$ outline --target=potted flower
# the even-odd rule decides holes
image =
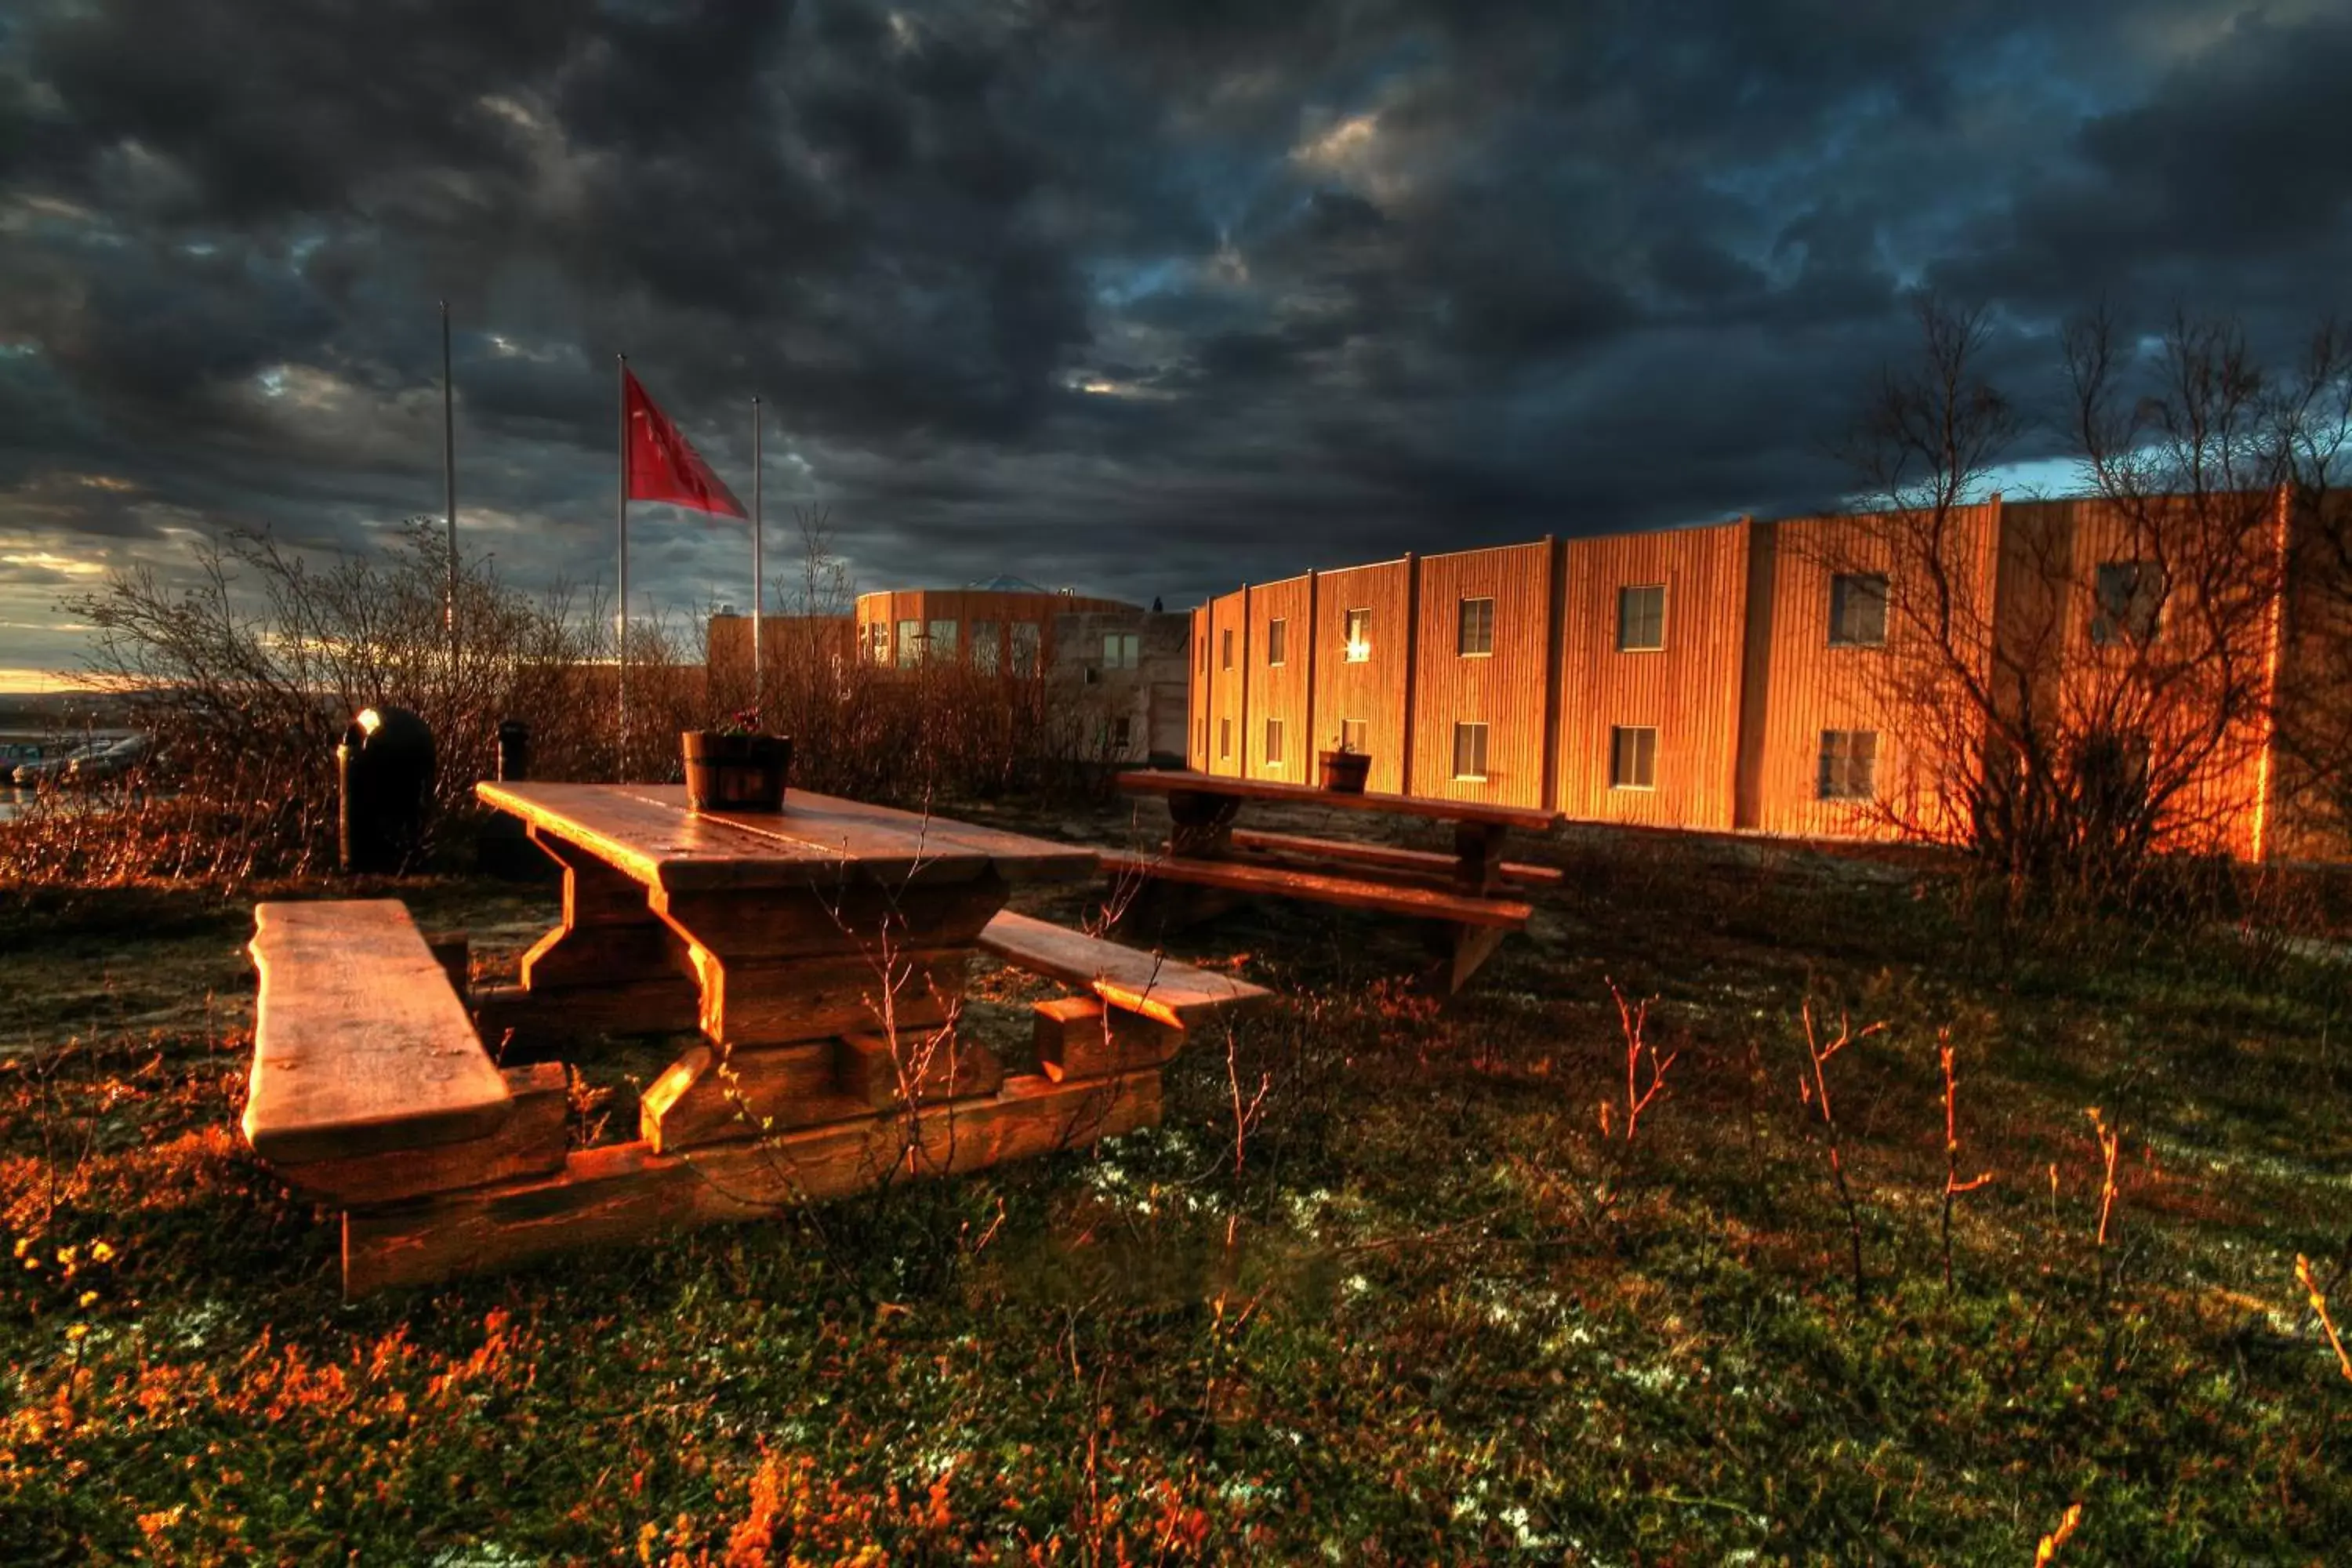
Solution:
[[[780,812],[792,753],[792,739],[764,732],[756,708],[738,711],[715,728],[681,732],[684,767],[689,806],[696,811],[731,812]]]
[[[1364,792],[1371,760],[1370,752],[1357,751],[1347,742],[1344,734],[1336,742],[1336,749],[1320,751],[1319,757],[1321,788],[1333,793],[1360,794]]]

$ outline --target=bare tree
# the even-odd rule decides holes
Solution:
[[[1871,391],[1848,454],[1875,506],[1856,526],[1865,552],[1886,572],[1887,656],[1871,666],[1878,698],[1905,752],[1926,762],[1927,786],[1877,808],[1898,832],[1965,847],[2021,890],[2067,884],[2102,896],[2126,887],[2154,854],[2248,849],[2262,816],[2267,752],[2277,720],[2291,514],[2299,495],[2314,517],[2337,515],[2320,502],[2346,428],[2346,333],[2325,328],[2303,364],[2280,376],[2258,363],[2235,324],[2179,316],[2159,340],[2130,338],[2104,309],[2069,323],[2061,339],[2069,392],[2065,422],[2089,499],[2005,509],[1998,521],[1975,504],[2025,422],[1979,371],[1990,335],[1983,313],[1921,300],[1922,354],[1913,369],[1885,373]],[[2326,702],[2313,679],[2309,723],[2296,731],[2309,782],[2343,777],[2352,705]],[[2352,584],[2352,536],[2345,537],[2341,580]],[[2314,552],[2332,543],[2325,529],[2306,528]]]

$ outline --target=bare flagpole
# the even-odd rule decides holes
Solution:
[[[615,616],[617,705],[619,753],[616,768],[616,780],[626,783],[629,729],[627,702],[626,606],[628,595],[626,509],[629,489],[627,378],[625,355],[616,355],[619,446],[616,520],[618,548],[618,601]]]
[[[762,471],[761,448],[761,400],[755,395],[752,400],[753,449],[753,507],[751,521],[754,603],[751,633],[753,673],[753,711],[761,711],[763,698],[762,624],[764,617],[761,505]]]
[[[458,589],[458,568],[455,460],[454,452],[454,385],[451,368],[450,321],[446,300],[440,302],[444,382],[444,452],[447,542],[446,582],[445,616],[451,675],[456,676],[459,654],[459,639],[456,605]]]

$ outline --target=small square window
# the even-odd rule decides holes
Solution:
[[[1612,743],[1610,785],[1613,789],[1652,791],[1655,786],[1657,730],[1648,726],[1619,726],[1612,728]]]
[[[2095,593],[2096,604],[2091,633],[2094,643],[2104,647],[2124,642],[2145,643],[2154,637],[2160,623],[2164,595],[2162,574],[2156,563],[2135,561],[2102,563],[2096,569]]]
[[[1354,719],[1341,719],[1339,730],[1339,748],[1343,752],[1363,753],[1367,748],[1367,729],[1365,721]]]
[[[1875,798],[1875,763],[1879,738],[1875,731],[1824,730],[1822,733],[1817,796],[1822,800],[1868,800]]]
[[[1483,781],[1487,778],[1487,746],[1488,726],[1482,722],[1456,722],[1454,727],[1454,777],[1459,780]]]
[[[1885,645],[1888,579],[1880,574],[1838,574],[1832,578],[1828,642],[1831,647],[1877,647]]]
[[[1286,619],[1275,618],[1268,621],[1266,631],[1266,663],[1270,666],[1283,666],[1286,661]]]
[[[1276,719],[1267,719],[1265,728],[1265,761],[1269,767],[1279,767],[1285,763],[1285,728],[1283,721]]]
[[[1495,601],[1492,597],[1461,599],[1459,605],[1457,645],[1458,656],[1465,657],[1492,656],[1494,643]]]
[[[1371,610],[1368,607],[1349,609],[1344,613],[1343,626],[1344,658],[1347,663],[1367,662],[1370,656],[1370,641]]]
[[[1618,651],[1656,651],[1664,649],[1664,619],[1665,591],[1664,584],[1622,587],[1618,596]]]

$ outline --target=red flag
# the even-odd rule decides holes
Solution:
[[[744,508],[644,390],[632,371],[624,370],[627,435],[626,451],[627,499],[663,501],[709,513],[747,519]]]

